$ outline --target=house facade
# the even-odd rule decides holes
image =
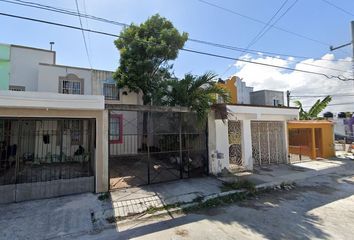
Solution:
[[[271,166],[274,164],[288,163],[288,138],[287,121],[298,119],[298,108],[281,107],[259,106],[238,104],[230,105],[222,104],[217,107],[218,111],[214,111],[209,115],[208,122],[208,127],[209,171],[214,174],[220,174],[225,170],[229,171],[242,169],[251,170],[256,166]]]
[[[56,64],[56,52],[48,50],[15,45],[0,44],[0,159],[0,202],[11,202],[83,192],[101,192],[109,190],[108,173],[109,144],[111,149],[124,148],[124,143],[116,140],[120,138],[123,132],[123,118],[128,121],[136,121],[134,114],[109,113],[105,108],[105,104],[126,104],[141,105],[141,95],[131,92],[126,89],[118,89],[112,77],[113,72],[107,71],[60,65]],[[131,131],[127,125],[124,131]]]
[[[0,203],[11,202],[85,192],[103,192],[114,189],[202,176],[209,173],[217,174],[225,169],[242,168],[250,170],[256,165],[285,163],[287,159],[287,128],[286,121],[297,119],[297,109],[281,107],[250,106],[252,89],[236,76],[227,82],[226,87],[231,89],[231,97],[234,103],[229,105],[221,104],[226,119],[220,116],[220,112],[212,110],[209,115],[208,124],[197,124],[196,114],[184,107],[172,107],[144,106],[141,94],[117,87],[110,71],[83,68],[56,64],[56,52],[48,50],[14,45],[0,44],[0,199]]]

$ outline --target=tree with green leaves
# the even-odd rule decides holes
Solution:
[[[143,93],[144,105],[152,102],[156,94],[160,89],[160,84],[165,80],[171,78],[171,72],[173,65],[169,62],[177,58],[179,50],[183,47],[188,38],[188,34],[184,32],[180,33],[173,25],[170,21],[156,14],[143,23],[139,25],[132,24],[121,32],[119,38],[114,42],[120,53],[120,64],[113,76],[116,79],[118,87],[128,87],[131,91]]]
[[[319,98],[312,107],[307,111],[304,110],[301,102],[297,100],[298,101],[294,101],[294,103],[298,108],[299,106],[299,112],[300,120],[311,120],[318,119],[318,115],[327,107],[330,102],[331,102],[332,98],[331,96],[327,96],[321,101]]]
[[[216,103],[216,96],[222,99],[224,103],[228,103],[230,100],[229,93],[226,89],[221,87],[216,84],[216,75],[210,72],[208,72],[200,76],[196,76],[191,74],[186,74],[184,78],[180,80],[176,79],[171,79],[165,82],[164,91],[160,93],[161,104],[171,106],[180,106],[187,107],[196,112],[199,120],[202,121],[206,119],[209,111],[212,104]]]

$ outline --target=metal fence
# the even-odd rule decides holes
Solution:
[[[252,148],[252,155],[254,159],[256,165],[275,164],[283,163],[287,163],[285,139],[284,123],[275,121],[251,121]]]
[[[95,133],[95,120],[87,119],[63,119],[5,118],[0,118],[0,185],[41,182],[63,179],[68,179],[93,176]]]
[[[109,151],[110,189],[121,188],[168,181],[178,179],[204,175],[207,171],[207,144],[206,123],[198,123],[197,119],[195,114],[190,112],[176,112],[172,111],[166,112],[137,110],[127,111],[111,110],[109,116],[110,121],[109,128]]]

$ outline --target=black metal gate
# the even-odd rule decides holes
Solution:
[[[115,189],[169,181],[178,179],[201,176],[207,173],[207,161],[208,157],[207,150],[207,146],[206,123],[201,124],[197,122],[196,114],[189,112],[138,110],[123,111],[117,110],[110,110],[109,115],[109,161],[110,189]]]
[[[36,118],[0,118],[0,202],[11,202],[76,193],[94,191],[94,168],[95,120],[87,119],[52,119],[44,118],[40,119]],[[86,178],[82,181],[76,180]],[[70,180],[75,179],[75,183]]]

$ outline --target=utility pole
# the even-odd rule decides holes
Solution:
[[[287,107],[290,107],[290,91],[288,90],[286,91],[287,101]]]
[[[344,47],[351,45],[352,45],[352,64],[353,78],[354,76],[354,21],[351,21],[351,33],[352,37],[351,42],[341,45],[337,47],[330,46],[330,50],[333,51],[341,48]]]

